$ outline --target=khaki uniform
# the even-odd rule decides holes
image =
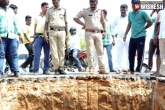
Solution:
[[[65,48],[65,40],[66,36],[65,27],[67,25],[65,25],[67,21],[66,9],[63,8],[55,9],[54,5],[53,7],[52,7],[47,10],[46,17],[46,22],[49,22],[49,28],[50,26],[49,35],[49,40],[51,52],[54,68],[56,70],[63,67],[64,65]],[[50,29],[53,28],[53,30]]]
[[[102,38],[102,34],[100,33],[94,32],[90,32],[86,31],[85,34],[86,47],[87,53],[89,71],[93,71],[94,70],[93,63],[93,55],[94,45],[95,47],[97,52],[98,58],[99,71],[100,70],[104,70],[105,68],[104,64],[103,63],[103,49]],[[86,25],[85,29],[100,30],[101,26],[101,23],[105,23],[105,20],[103,16],[102,15],[102,11],[98,9],[95,11],[93,11],[89,8],[85,9],[83,9],[83,10],[79,12],[75,18],[82,18],[83,16]]]

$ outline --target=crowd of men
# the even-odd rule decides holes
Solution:
[[[165,10],[153,10],[150,15],[144,11],[135,8],[135,4],[138,4],[139,2],[135,0],[131,0],[133,11],[130,11],[127,16],[128,7],[127,4],[121,4],[120,9],[121,15],[114,20],[112,24],[109,23],[107,16],[107,10],[97,8],[98,0],[89,0],[90,7],[82,10],[73,18],[74,21],[82,26],[82,29],[85,30],[85,38],[87,55],[89,72],[90,74],[94,74],[95,67],[94,66],[94,59],[98,59],[99,74],[107,74],[110,72],[114,72],[118,73],[125,72],[132,74],[135,72],[139,72],[140,74],[142,64],[146,37],[146,29],[152,26],[154,22],[154,32],[149,45],[149,71],[151,71],[153,62],[152,59],[155,50],[157,50],[157,71],[152,75],[158,75],[165,76],[165,49],[164,51],[165,43],[165,33],[164,22]],[[53,6],[49,8],[49,4],[46,2],[41,3],[41,12],[37,14],[35,18],[34,31],[34,35],[32,35],[31,28],[31,24],[32,18],[29,14],[25,18],[25,25],[21,30],[16,17],[18,7],[13,4],[9,5],[9,0],[0,0],[0,75],[2,76],[9,70],[11,70],[13,74],[9,74],[9,76],[14,77],[20,77],[19,67],[18,62],[18,51],[19,43],[23,43],[28,51],[29,55],[25,62],[21,65],[20,65],[23,70],[27,72],[26,68],[30,65],[29,72],[33,72],[35,76],[38,75],[40,58],[42,47],[44,51],[44,63],[43,74],[49,75],[49,58],[51,53],[54,69],[54,74],[67,74],[64,70],[65,49],[68,48],[67,43],[73,51],[74,60],[80,72],[81,71],[85,71],[76,55],[80,52],[80,39],[76,32],[77,31],[75,27],[71,27],[69,31],[71,35],[68,42],[68,31],[67,10],[60,5],[60,0],[52,0]],[[117,70],[114,70],[113,66],[112,57],[112,49],[115,44],[115,39],[117,39]],[[103,60],[104,52],[104,48],[106,48],[108,59],[109,68],[109,72],[105,71],[105,66]],[[124,47],[127,55],[127,68],[124,69],[122,60],[125,59],[121,56],[124,52]],[[138,60],[136,69],[134,69],[135,57],[136,51],[138,55],[137,60]],[[4,59],[6,59],[6,67],[3,72]],[[158,14],[157,18],[152,18],[152,16],[156,12]],[[94,49],[96,50],[97,58],[94,58]],[[80,18],[83,18],[85,22],[81,22]],[[131,32],[129,32],[131,28]]]

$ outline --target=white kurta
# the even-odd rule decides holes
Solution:
[[[123,38],[127,27],[128,21],[128,17],[126,16],[127,17],[123,17],[119,16],[121,17],[116,18],[113,23],[112,26],[112,35],[114,35],[114,37],[117,33],[117,43],[116,41],[117,45],[117,56],[116,61],[117,59],[116,68],[119,70],[123,70],[121,69],[125,68],[128,69],[129,65],[128,58],[128,51],[130,36],[130,34],[127,35],[126,43],[125,41],[124,43]],[[123,59],[127,59],[125,61],[126,65],[124,68],[123,64]],[[123,55],[125,51],[126,58],[123,58]]]

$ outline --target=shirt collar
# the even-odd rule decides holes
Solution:
[[[53,6],[53,9],[57,10],[61,10],[61,7],[58,8],[58,9]]]
[[[137,14],[141,11],[139,10],[135,13],[134,12],[133,10],[132,13],[132,14]]]
[[[41,15],[42,11],[41,13],[40,11],[39,16],[43,17],[42,13]],[[45,14],[44,16],[46,16]]]
[[[98,12],[99,9],[98,8],[94,11],[92,11],[90,7],[89,9],[88,7],[89,11],[94,12]]]
[[[7,6],[6,5],[6,9],[9,9],[11,7]],[[1,6],[0,9],[3,9]]]

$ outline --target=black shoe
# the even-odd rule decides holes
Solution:
[[[58,69],[59,73],[61,74],[65,74],[67,73],[63,70]]]
[[[29,70],[30,73],[34,72],[32,71],[34,70]]]
[[[59,74],[59,70],[58,69],[54,71],[54,74],[57,75]]]
[[[115,70],[110,70],[110,72],[118,72]]]

